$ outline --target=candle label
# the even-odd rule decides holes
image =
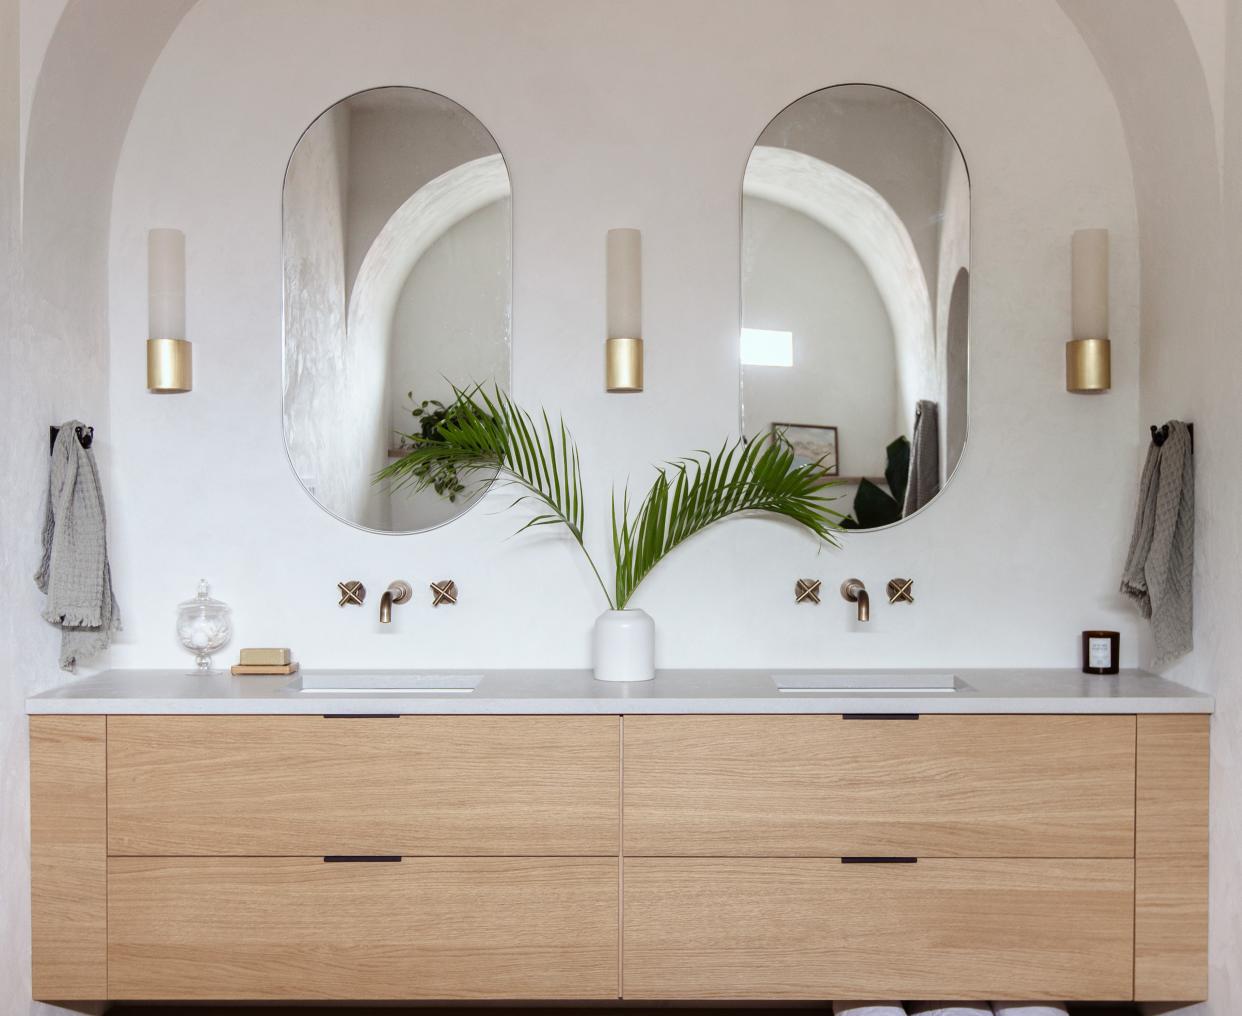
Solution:
[[[1107,669],[1112,667],[1111,638],[1090,638],[1088,650],[1088,665],[1092,668]]]

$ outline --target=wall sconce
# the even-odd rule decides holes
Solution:
[[[185,235],[181,230],[161,228],[150,230],[148,236],[149,334],[147,342],[147,388],[149,392],[163,394],[188,392],[192,390],[192,344],[185,339]]]
[[[1076,230],[1072,237],[1072,340],[1066,344],[1066,389],[1073,393],[1099,393],[1108,391],[1111,386],[1111,346],[1109,338],[1109,237],[1107,229]]]
[[[606,391],[616,393],[643,392],[643,360],[641,278],[641,232],[636,229],[614,229],[607,232],[607,300]]]

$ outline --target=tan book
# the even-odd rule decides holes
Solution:
[[[251,675],[256,676],[275,676],[292,674],[298,671],[299,665],[295,662],[282,665],[253,665],[239,664],[231,666],[231,673],[235,676]]]
[[[287,648],[241,648],[240,653],[239,664],[245,666],[281,666],[288,665],[291,661],[291,651]]]

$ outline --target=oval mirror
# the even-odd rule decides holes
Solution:
[[[948,482],[961,457],[967,434],[969,239],[969,180],[962,153],[948,128],[925,106],[899,91],[874,85],[852,84],[820,89],[790,104],[767,125],[750,154],[743,181],[741,263],[740,413],[742,433],[749,439],[784,435],[801,458],[824,461],[841,476],[840,504],[850,528],[877,529],[899,522],[925,507]]]
[[[452,475],[436,475],[425,489],[387,483],[378,475],[416,435],[431,433],[456,384],[510,385],[511,276],[511,188],[506,166],[494,138],[477,118],[455,102],[435,93],[407,86],[362,91],[331,106],[306,129],[290,157],[283,188],[284,371],[283,427],[290,463],[306,491],[327,511],[349,524],[379,532],[408,533],[428,530],[462,514],[481,493],[476,482],[466,489]]]

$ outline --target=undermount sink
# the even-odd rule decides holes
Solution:
[[[958,690],[960,683],[955,675],[948,673],[871,672],[841,673],[826,672],[771,676],[779,692],[789,694],[907,692],[930,693],[951,693]]]
[[[388,672],[360,672],[330,673],[304,674],[288,684],[287,689],[292,692],[323,694],[469,694],[476,690],[482,679],[482,675]]]

